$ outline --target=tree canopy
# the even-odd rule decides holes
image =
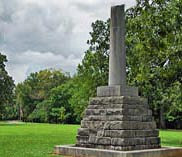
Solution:
[[[5,68],[5,62],[7,62],[7,60],[6,56],[0,53],[0,118],[2,117],[3,107],[4,106],[7,104],[12,101],[13,90],[14,88],[14,81],[13,81],[12,77],[9,76],[8,73]]]
[[[48,99],[51,93],[51,89],[52,89],[66,82],[66,81],[71,77],[61,72],[60,70],[46,69],[47,70],[38,71],[40,72],[31,73],[24,82],[18,84],[15,91],[16,99],[16,103],[19,107],[19,117],[24,120],[28,120],[28,118],[31,114],[37,107],[38,104]]]

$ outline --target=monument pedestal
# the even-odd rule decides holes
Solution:
[[[92,98],[91,97],[88,108],[85,110],[85,114],[81,123],[81,127],[82,128],[78,129],[77,141],[76,145],[59,146],[55,146],[54,153],[66,156],[79,157],[182,157],[182,148],[170,147],[165,147],[161,148],[160,145],[159,131],[156,129],[156,125],[152,117],[152,111],[149,109],[147,99],[136,96],[133,97],[129,96],[113,96],[111,97],[105,96]]]
[[[78,129],[77,141],[76,145],[59,146],[55,146],[54,153],[66,156],[79,157],[182,157],[182,148],[169,147],[165,147],[161,148],[160,145],[159,131],[156,129],[156,125],[152,117],[152,112],[148,106],[147,99],[139,97],[119,96],[113,96],[111,97],[99,97],[91,98],[88,108],[85,110],[85,114],[83,119],[81,122],[81,127],[82,128]]]
[[[125,151],[132,150],[137,150],[155,148],[160,148],[160,143],[159,132],[156,128],[156,125],[152,117],[152,111],[149,109],[148,104],[146,99],[140,97],[120,96],[114,96],[112,97],[97,97],[90,99],[89,107],[85,110],[85,114],[81,123],[81,127],[78,131],[77,142],[76,146],[102,149],[119,150]]]

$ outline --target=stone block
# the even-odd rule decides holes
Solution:
[[[135,132],[135,136],[138,137],[158,137],[159,136],[159,132],[156,128],[155,130],[136,130]]]
[[[135,137],[135,131],[133,130],[105,130],[104,133],[105,138],[106,137],[119,138],[134,137]]]
[[[98,97],[102,97],[117,96],[131,96],[133,97],[138,96],[138,88],[136,87],[123,87],[119,85],[114,85],[116,86],[105,86],[97,87],[97,95]]]
[[[163,147],[161,149],[159,145],[144,145],[124,147],[118,146],[101,146],[100,149],[95,149],[93,144],[93,148],[89,148],[75,147],[75,145],[60,146],[59,144],[59,146],[55,146],[55,148],[54,150],[55,154],[59,154],[65,156],[84,157],[127,157],[181,157],[182,155],[182,148],[176,147]],[[122,150],[120,151],[114,151],[116,150]],[[153,148],[157,148],[158,149],[153,149]],[[136,150],[134,151],[130,151],[131,150]],[[124,151],[124,150],[128,150],[128,151]],[[111,149],[113,150],[108,150]]]
[[[111,138],[109,137],[97,137],[97,144],[100,145],[98,144],[105,145],[111,145]]]
[[[112,151],[113,150],[122,151],[128,151],[133,149],[133,146],[111,146]]]
[[[112,148],[111,147],[110,145],[95,145],[97,149],[104,149],[108,150]]]
[[[123,115],[124,114],[124,110],[122,109],[107,109],[106,111],[106,115],[109,115],[107,116],[112,115]]]
[[[156,129],[156,125],[155,122],[145,122],[129,121],[107,121],[105,125],[105,129],[108,130],[150,130],[150,129],[152,130]]]
[[[109,137],[104,137],[90,136],[89,138],[89,142],[90,144],[101,145],[111,145],[111,138]],[[97,147],[96,145],[95,147]]]
[[[108,102],[109,98],[99,97],[93,97],[95,98],[90,98],[89,103],[89,105],[103,105],[101,106],[105,105],[108,105],[109,100]]]
[[[105,125],[105,121],[83,121],[85,120],[81,121],[81,127],[83,128],[96,129],[96,130],[103,129],[104,125]]]
[[[113,96],[111,97],[98,97],[90,98],[89,105],[101,105],[116,104],[121,104],[136,105],[148,105],[148,103],[147,99],[143,98],[138,96],[138,97],[122,96]]]
[[[146,109],[142,109],[142,110],[137,108],[135,109],[118,109],[112,108],[114,109],[106,109],[106,115],[121,115],[125,116],[123,115],[135,116],[146,115],[150,115],[151,114],[150,110]],[[99,112],[100,109],[99,108],[97,112]]]
[[[151,122],[153,121],[153,117],[151,116],[146,115],[140,116],[142,115],[138,116],[132,115],[119,114],[120,113],[116,114],[112,115],[113,114],[107,115],[88,115],[84,116],[83,120],[86,121],[134,121],[147,122]]]
[[[107,121],[142,121],[142,116],[136,116],[122,115],[108,115],[106,118]]]
[[[104,133],[103,133],[105,137],[120,138],[127,138],[142,137],[158,137],[159,135],[159,131],[157,130],[104,130]]]
[[[80,144],[88,144],[89,136],[80,136],[78,134],[76,137],[78,146]]]
[[[97,144],[97,137],[95,136],[91,136],[93,135],[89,136],[89,140],[88,140],[90,144]]]
[[[130,146],[141,145],[145,145],[146,143],[146,139],[144,138],[112,138],[111,143],[113,146]],[[150,143],[153,144],[158,144],[156,143]],[[153,141],[155,140],[153,139],[152,139]]]
[[[106,121],[108,117],[104,116],[94,115],[89,115],[91,116],[86,116],[82,119],[85,121]]]
[[[149,109],[148,105],[136,105],[122,104],[109,104],[109,103],[106,105],[90,105],[86,108],[89,109],[122,109],[126,110],[131,109],[136,109],[142,112],[144,112]]]
[[[81,136],[89,136],[89,129],[87,128],[79,128],[78,131],[78,135]]]
[[[90,105],[86,108],[89,109],[104,109],[109,108],[109,105]]]
[[[101,115],[106,115],[106,110],[104,109],[86,109],[85,111],[85,115],[98,115],[103,116]]]
[[[159,144],[160,142],[160,138],[158,137],[146,137],[145,140],[145,144],[148,145]]]
[[[151,114],[150,110],[149,109],[150,115],[143,115],[141,121],[143,122],[147,122],[154,121],[154,119]]]

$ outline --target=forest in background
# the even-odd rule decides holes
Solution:
[[[140,96],[146,97],[152,110],[159,128],[182,128],[182,40],[182,4],[180,0],[137,0],[137,6],[130,8],[126,11],[126,40],[127,62],[127,81],[129,85],[139,87]],[[109,43],[109,18],[106,22],[98,20],[92,23],[92,30],[90,33],[90,38],[87,42],[90,48],[86,51],[81,63],[78,65],[76,74],[72,77],[67,73],[63,73],[62,70],[46,69],[38,72],[32,73],[22,82],[15,86],[12,79],[5,69],[6,56],[0,54],[0,120],[18,119],[30,122],[55,123],[79,123],[88,104],[89,98],[96,96],[96,89],[98,86],[107,85],[108,75]]]

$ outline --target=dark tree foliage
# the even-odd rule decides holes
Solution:
[[[131,8],[127,12],[127,50],[129,70],[128,73],[128,78],[130,83],[140,87],[141,95],[147,97],[152,108],[155,112],[157,120],[160,122],[160,127],[165,127],[165,121],[168,120],[169,121],[182,120],[182,91],[182,70],[182,48],[181,44],[182,38],[182,3],[177,0],[154,0],[150,1],[144,0],[138,0],[136,7]]]
[[[0,52],[0,119],[2,118],[5,105],[6,105],[11,102],[12,102],[14,85],[14,81],[13,81],[12,77],[9,76],[5,68],[5,62],[7,62],[7,59],[5,55],[2,55]]]

